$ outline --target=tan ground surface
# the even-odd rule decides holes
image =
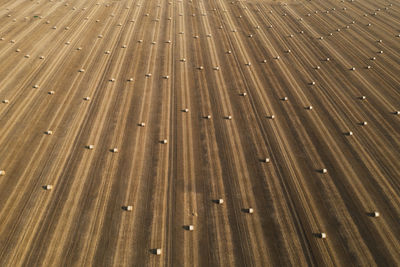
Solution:
[[[52,1],[0,0],[0,100],[10,100],[0,104],[0,169],[6,172],[0,179],[0,266],[303,266],[400,265],[400,116],[395,114],[400,105],[400,1],[358,0],[284,1],[251,0],[245,1],[210,0],[121,0],[117,1],[89,0]],[[381,212],[378,219],[368,215],[373,211]],[[220,197],[225,201],[221,206],[213,202]],[[158,257],[151,250],[157,248],[163,249]],[[321,232],[327,233],[326,240],[316,237]],[[184,230],[186,225],[194,225],[194,231]],[[44,185],[53,185],[52,190],[43,190]],[[132,211],[122,210],[127,205],[132,205]],[[251,206],[253,214],[243,212]],[[261,162],[268,157],[271,163]]]

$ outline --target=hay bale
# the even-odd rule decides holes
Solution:
[[[112,147],[111,152],[116,153],[118,153],[118,151],[119,153],[118,148],[113,148]]]
[[[50,95],[54,95],[55,93],[55,91],[49,91],[48,94]]]
[[[371,216],[377,218],[375,217],[380,217],[380,213],[376,211],[375,211],[371,213]]]
[[[319,238],[324,239],[327,237],[326,233],[322,232],[323,233],[318,233],[317,235]]]
[[[54,133],[50,130],[49,130],[44,133],[47,135],[52,135]]]
[[[5,170],[0,170],[0,176],[5,176],[6,173]]]
[[[160,142],[163,144],[167,144],[168,143],[167,139],[165,139]]]
[[[250,214],[254,213],[254,209],[252,208],[248,208],[244,210],[246,211],[245,212]]]
[[[130,211],[129,212],[133,210],[133,206],[127,205],[129,206],[125,206],[121,207],[126,211]]]
[[[86,96],[88,97],[84,97],[85,102],[86,101],[90,101],[90,97]]]
[[[94,145],[87,145],[86,148],[90,150],[93,150],[94,149]]]
[[[2,103],[7,104],[9,103],[9,100],[8,99],[4,99],[3,101],[2,99]]]
[[[50,190],[54,187],[51,185],[46,185],[42,187],[46,190]]]

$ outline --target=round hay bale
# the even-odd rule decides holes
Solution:
[[[376,218],[379,217],[380,217],[380,213],[377,211],[375,211],[371,213],[371,216]]]
[[[327,237],[326,233],[322,233],[324,232],[320,233],[317,235],[317,236],[322,239],[328,238]]]
[[[51,185],[46,185],[42,187],[46,190],[52,190],[53,186]]]

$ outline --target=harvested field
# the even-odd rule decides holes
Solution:
[[[0,246],[0,266],[354,266],[400,266],[400,2],[395,0],[290,0],[286,1],[258,0],[237,1],[219,0],[68,0],[0,0]]]

